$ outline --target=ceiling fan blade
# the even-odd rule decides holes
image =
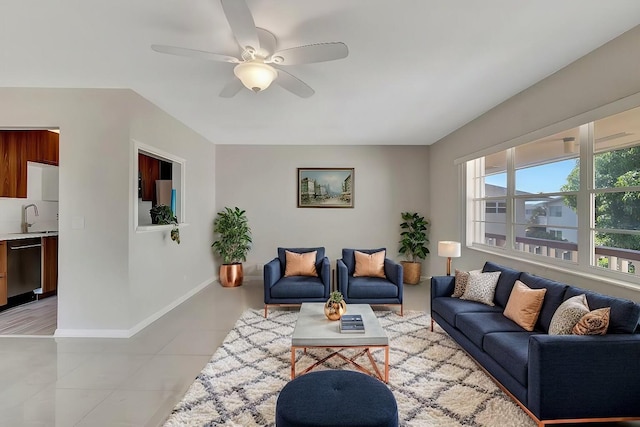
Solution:
[[[221,4],[225,15],[233,33],[235,38],[240,46],[243,50],[248,46],[252,47],[256,50],[260,48],[260,44],[254,20],[249,8],[244,0],[221,0]]]
[[[274,82],[294,94],[303,98],[307,98],[313,95],[315,91],[305,83],[296,77],[285,71],[278,69],[278,76]]]
[[[273,62],[282,65],[288,65],[312,63],[336,60],[344,58],[348,56],[348,47],[343,42],[329,42],[327,43],[321,43],[302,46],[286,49],[276,52],[272,57]],[[279,57],[283,59],[280,62],[278,58]]]
[[[239,63],[241,61],[234,57],[226,55],[203,51],[171,46],[161,45],[151,45],[152,50],[157,52],[181,56],[197,58],[218,61],[222,62]]]
[[[240,80],[236,78],[227,83],[218,96],[225,98],[230,98],[236,95],[244,86]]]

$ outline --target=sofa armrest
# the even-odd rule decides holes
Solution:
[[[265,293],[269,292],[269,288],[273,286],[282,276],[281,266],[278,258],[274,258],[274,259],[265,265],[264,264],[263,274]]]
[[[336,279],[337,281],[336,287],[339,292],[341,292],[344,298],[348,298],[348,269],[346,265],[342,259],[337,259],[336,263],[337,275]]]
[[[539,419],[576,418],[635,417],[640,416],[640,334],[613,334],[602,336],[549,335],[541,334],[531,336],[529,340],[528,367],[528,407]]]
[[[384,263],[384,268],[385,274],[388,280],[395,284],[396,286],[401,287],[403,282],[403,268],[401,264],[394,261],[388,258],[385,258]]]
[[[328,300],[331,290],[331,273],[330,262],[328,257],[324,257],[321,263],[320,271],[319,275],[321,280],[325,286],[325,296]]]
[[[455,276],[433,276],[431,279],[431,299],[438,297],[450,296],[454,293],[455,280]]]

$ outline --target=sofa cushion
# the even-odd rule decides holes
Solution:
[[[526,387],[528,383],[528,363],[529,337],[536,332],[496,332],[487,334],[484,339],[483,346],[484,351],[489,355],[521,384]]]
[[[551,321],[548,333],[551,335],[567,335],[571,334],[574,327],[583,316],[589,312],[588,304],[586,299],[586,295],[582,294],[570,298],[563,302],[558,308],[554,314]]]
[[[463,295],[459,298],[466,300],[477,301],[491,306],[495,305],[493,301],[495,293],[495,289],[499,277],[501,273],[499,272],[489,272],[485,273],[477,272],[470,272],[468,280]]]
[[[294,276],[290,277],[283,277],[270,288],[271,296],[273,298],[320,298],[324,296],[325,286],[319,277],[299,276]]]
[[[348,275],[352,276],[355,270],[355,256],[354,252],[357,251],[367,254],[371,254],[382,251],[386,251],[386,248],[368,249],[358,249],[342,248],[342,260],[346,266],[348,271]]]
[[[365,298],[370,299],[398,298],[399,289],[396,285],[386,279],[370,277],[354,277],[349,278],[348,293],[347,297],[351,299]]]
[[[358,251],[354,251],[355,263],[354,277],[373,277],[386,278],[384,268],[385,250],[369,254]]]
[[[517,280],[512,290],[511,294],[504,311],[504,316],[513,321],[527,331],[533,331],[534,327],[539,316],[540,310],[544,300],[546,289],[531,289],[519,280]]]
[[[432,311],[438,314],[445,319],[446,322],[454,326],[456,317],[459,313],[478,312],[488,312],[501,313],[503,308],[493,306],[489,306],[481,303],[471,301],[467,301],[449,297],[439,297],[432,300]]]
[[[544,300],[536,326],[535,330],[541,331],[545,333],[549,331],[549,327],[553,316],[557,309],[564,300],[564,294],[568,286],[569,285],[523,272],[520,277],[521,281],[532,289],[547,289]]]
[[[609,306],[604,308],[596,309],[584,315],[572,329],[572,333],[578,335],[605,335],[608,329],[610,316],[610,310]]]
[[[495,291],[494,302],[503,307],[505,307],[508,301],[512,289],[516,280],[520,278],[521,272],[513,269],[490,262],[486,262],[483,268],[482,272],[492,272],[499,271],[501,272]]]
[[[460,298],[464,293],[468,280],[470,271],[468,272],[455,269],[455,274],[454,291],[451,297]],[[473,270],[473,272],[482,272],[479,270]]]
[[[325,257],[325,247],[300,248],[291,248],[277,247],[278,258],[280,262],[281,268],[283,272],[286,270],[286,251],[298,253],[304,253],[316,251],[316,259],[315,263],[317,268],[319,269],[319,265]]]
[[[315,251],[303,253],[298,253],[289,251],[285,251],[286,263],[284,277],[297,276],[308,276],[317,277],[318,275],[316,268],[316,258],[317,252]]]
[[[522,328],[512,321],[508,319],[501,313],[488,313],[461,313],[456,316],[455,326],[476,345],[480,348],[483,348],[483,339],[485,335],[491,332],[523,332]]]
[[[640,305],[626,299],[613,297],[604,295],[591,291],[571,286],[566,290],[565,298],[567,298],[584,293],[587,298],[588,304],[591,310],[607,307],[611,308],[608,333],[633,333],[637,327],[640,316]]]

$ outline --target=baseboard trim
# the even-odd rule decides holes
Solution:
[[[205,288],[207,286],[217,280],[213,277],[204,281],[194,288],[182,296],[146,318],[139,322],[133,327],[129,329],[65,329],[57,328],[54,334],[54,338],[70,337],[81,338],[129,338],[139,332],[146,327]]]

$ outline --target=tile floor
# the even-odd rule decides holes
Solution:
[[[57,426],[61,427],[80,426],[158,426],[162,423],[215,351],[244,310],[248,308],[263,308],[262,281],[247,281],[243,286],[236,288],[223,288],[215,282],[130,339],[40,338],[0,337],[0,426]],[[405,310],[428,310],[428,281],[417,285],[405,285]]]

